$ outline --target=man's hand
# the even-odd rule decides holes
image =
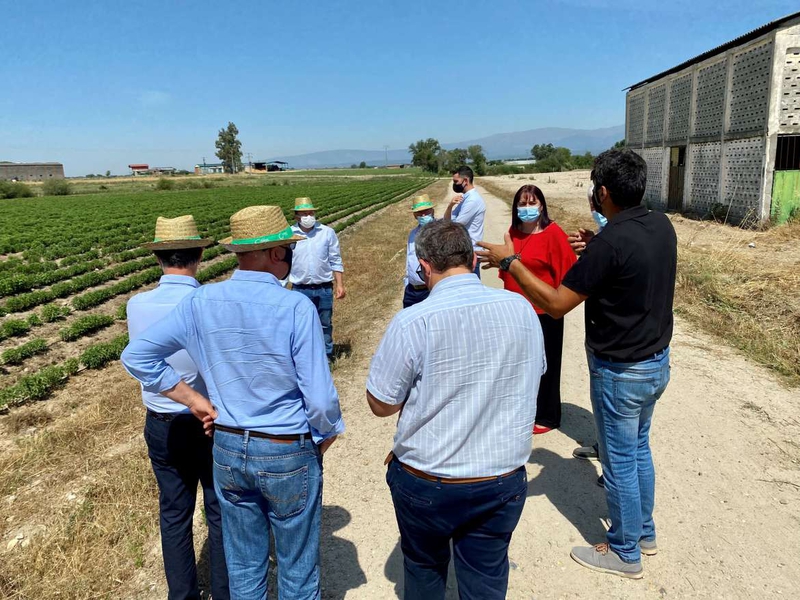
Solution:
[[[513,243],[508,232],[504,234],[504,244],[491,244],[480,240],[477,245],[486,250],[475,252],[481,261],[483,269],[498,268],[500,261],[510,256],[515,254]]]
[[[202,421],[205,434],[210,437],[213,436],[214,421],[218,415],[216,410],[208,399],[198,393],[196,397],[189,406],[190,410],[195,417]]]
[[[568,235],[568,241],[571,247],[576,254],[581,254],[590,240],[591,240],[594,235],[594,231],[581,228],[578,231],[572,234]]]
[[[340,300],[346,297],[346,291],[343,285],[337,285],[335,286],[334,295],[335,299]]]
[[[322,456],[335,441],[338,436],[333,436],[326,439],[319,444],[319,451]]]
[[[457,194],[450,199],[450,201],[449,206],[453,207],[459,204],[463,201],[463,194]]]

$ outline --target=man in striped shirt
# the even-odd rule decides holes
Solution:
[[[374,414],[384,417],[400,413],[387,475],[401,536],[401,547],[404,555],[405,599],[444,599],[451,540],[454,548],[456,577],[463,598],[504,599],[508,582],[508,546],[523,509],[527,490],[525,464],[529,456],[539,382],[546,367],[540,325],[531,305],[520,295],[484,287],[473,272],[476,263],[470,238],[462,224],[441,220],[422,227],[415,241],[421,277],[432,292],[427,300],[402,311],[391,322],[373,358],[367,383],[367,399]]]

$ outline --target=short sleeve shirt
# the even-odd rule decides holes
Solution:
[[[587,296],[585,312],[586,345],[590,351],[604,358],[624,362],[637,362],[666,348],[670,344],[673,328],[673,303],[677,258],[677,238],[671,222],[663,213],[650,211],[641,205],[623,211],[614,217],[603,230],[594,236],[577,262],[564,277],[563,285],[577,293]]]

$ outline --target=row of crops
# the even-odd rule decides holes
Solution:
[[[405,198],[431,183],[431,179],[413,176],[358,180],[298,181],[286,186],[228,188],[142,193],[112,193],[100,195],[8,200],[0,208],[0,370],[0,411],[9,406],[44,398],[80,370],[99,368],[118,358],[126,343],[124,334],[86,347],[77,355],[54,364],[46,359],[52,348],[92,336],[125,319],[124,303],[128,295],[156,282],[162,274],[154,258],[141,244],[152,239],[156,216],[194,215],[202,236],[218,240],[229,234],[229,216],[241,208],[257,204],[279,205],[291,223],[295,197],[310,196],[318,208],[318,219],[340,231],[388,205]],[[214,279],[236,268],[236,259],[218,245],[205,249],[203,267],[197,277],[202,283]],[[88,312],[102,307],[119,297],[118,308],[110,314]],[[43,367],[32,373],[28,365],[35,358]]]

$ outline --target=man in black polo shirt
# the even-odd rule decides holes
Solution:
[[[590,374],[590,389],[611,524],[605,543],[590,547],[574,547],[570,556],[580,564],[594,570],[637,579],[643,576],[640,553],[655,554],[657,550],[653,517],[655,474],[648,440],[653,408],[669,382],[669,345],[673,328],[672,310],[677,258],[677,241],[673,226],[665,214],[650,211],[641,204],[646,184],[646,165],[642,158],[628,150],[610,150],[597,157],[591,176],[594,183],[593,208],[607,219],[607,225],[591,238],[582,254],[556,290],[534,276],[520,263],[507,234],[504,245],[478,244],[487,250],[478,253],[488,264],[509,271],[532,302],[553,317],[558,319],[584,301],[587,356]]]

